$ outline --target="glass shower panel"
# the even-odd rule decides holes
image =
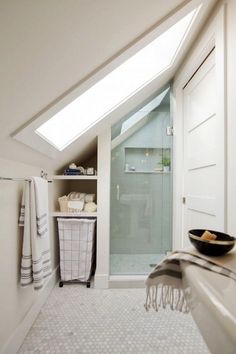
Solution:
[[[168,87],[160,93],[157,97],[133,114],[123,119],[112,127],[111,158],[111,208],[110,273],[114,275],[129,274],[147,274],[157,262],[159,262],[172,247],[172,174],[171,170],[172,144],[172,137],[167,135],[167,127],[171,125],[170,116],[170,91]]]

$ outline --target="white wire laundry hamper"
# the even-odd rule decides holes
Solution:
[[[95,268],[95,258],[96,246],[95,237],[96,219],[63,218],[58,218],[59,243],[60,247],[60,275],[61,279],[59,285],[61,288],[64,282],[75,281],[86,282],[87,287],[90,287],[90,280]]]

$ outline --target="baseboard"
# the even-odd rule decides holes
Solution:
[[[58,267],[56,267],[48,281],[37,300],[32,306],[22,321],[15,330],[4,346],[0,352],[2,354],[16,354],[23,342],[27,334],[44,304],[53,288],[58,280]]]
[[[94,281],[94,288],[99,289],[107,289],[108,287],[108,275],[106,274],[95,274]]]

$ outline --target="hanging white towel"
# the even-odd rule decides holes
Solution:
[[[38,177],[33,177],[35,193],[36,214],[37,224],[37,232],[38,236],[43,237],[48,237],[48,183],[45,179]]]
[[[24,287],[32,283],[34,284],[34,288],[38,290],[42,288],[45,280],[51,273],[50,246],[48,227],[48,188],[47,181],[37,177],[29,177],[30,182],[25,182],[25,186],[22,199],[21,212],[19,221],[19,225],[24,227],[22,254],[21,269],[21,285]]]

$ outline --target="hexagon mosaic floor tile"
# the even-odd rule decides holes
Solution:
[[[143,305],[145,301],[145,289],[114,289],[100,290],[92,288],[88,289],[82,284],[70,284],[60,288],[55,286],[17,354],[77,354],[81,353],[124,354],[210,354],[190,314],[185,314],[161,309],[157,312],[152,311],[146,312]]]

